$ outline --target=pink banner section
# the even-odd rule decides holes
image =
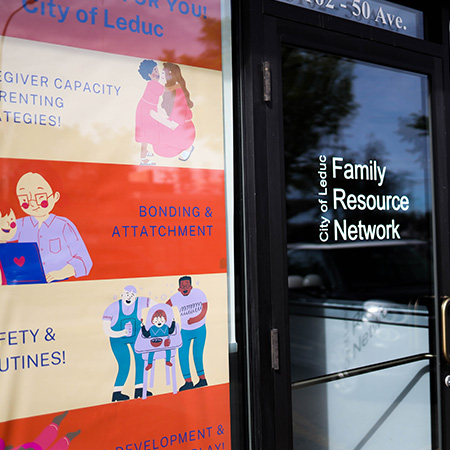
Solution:
[[[221,33],[220,0],[192,0],[188,1],[172,0],[78,0],[74,2],[70,0],[9,0],[0,2],[0,28],[2,35],[111,53],[168,61],[219,70],[221,69]],[[7,43],[2,39],[0,52]]]

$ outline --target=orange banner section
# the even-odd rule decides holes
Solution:
[[[0,33],[7,36],[104,52],[162,60],[219,70],[221,69],[221,35],[220,0],[121,0],[113,1],[95,0],[74,2],[70,0],[10,0],[0,2]]]
[[[225,450],[231,448],[229,391],[229,384],[224,384],[171,394],[114,403],[108,405],[69,411],[58,426],[53,425],[48,434],[50,445],[67,436],[66,441],[69,445],[70,450],[155,450],[169,449],[178,450]],[[34,440],[45,431],[59,413],[0,423],[0,438],[8,445],[19,446]]]
[[[49,161],[1,159],[2,175],[1,204],[12,209],[19,221],[30,219],[25,196],[19,202],[16,193],[18,182],[24,174],[31,172],[39,174],[38,180],[46,180],[53,193],[47,200],[50,209],[53,201],[57,199],[51,212],[62,220],[69,220],[79,232],[78,240],[83,241],[92,261],[92,267],[87,277],[81,270],[90,265],[82,253],[78,256],[75,247],[69,249],[77,261],[68,263],[74,265],[79,274],[69,280],[125,278],[189,274],[226,273],[226,248],[224,172],[220,170],[189,169]],[[55,247],[50,236],[50,249],[40,249],[45,264],[53,264]],[[27,241],[26,232],[18,240]],[[41,197],[37,197],[38,202],[45,207]]]

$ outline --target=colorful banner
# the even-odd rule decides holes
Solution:
[[[230,449],[227,262],[220,1],[190,2],[175,0],[85,0],[75,4],[66,0],[14,0],[0,4],[0,269],[1,273],[0,306],[0,448],[133,450],[137,449]]]

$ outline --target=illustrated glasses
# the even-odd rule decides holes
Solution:
[[[47,208],[49,206],[48,199],[55,194],[51,193],[52,194],[43,193],[38,193],[40,194],[36,194],[30,198],[29,194],[24,194],[18,195],[19,202],[21,207],[24,209],[28,209],[32,201],[34,201],[35,202],[37,206],[39,206],[43,208]]]

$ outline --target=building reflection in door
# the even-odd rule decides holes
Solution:
[[[294,384],[300,381],[408,356],[429,352],[429,315],[433,287],[428,89],[426,76],[331,55],[284,46],[282,56],[288,277],[291,336],[291,377]],[[389,448],[430,448],[430,395],[428,362],[421,361],[340,381],[335,381],[292,391],[293,407],[294,448],[331,449],[385,448],[389,441]],[[398,433],[400,422],[409,423],[407,434]],[[348,432],[349,422],[354,432]]]

